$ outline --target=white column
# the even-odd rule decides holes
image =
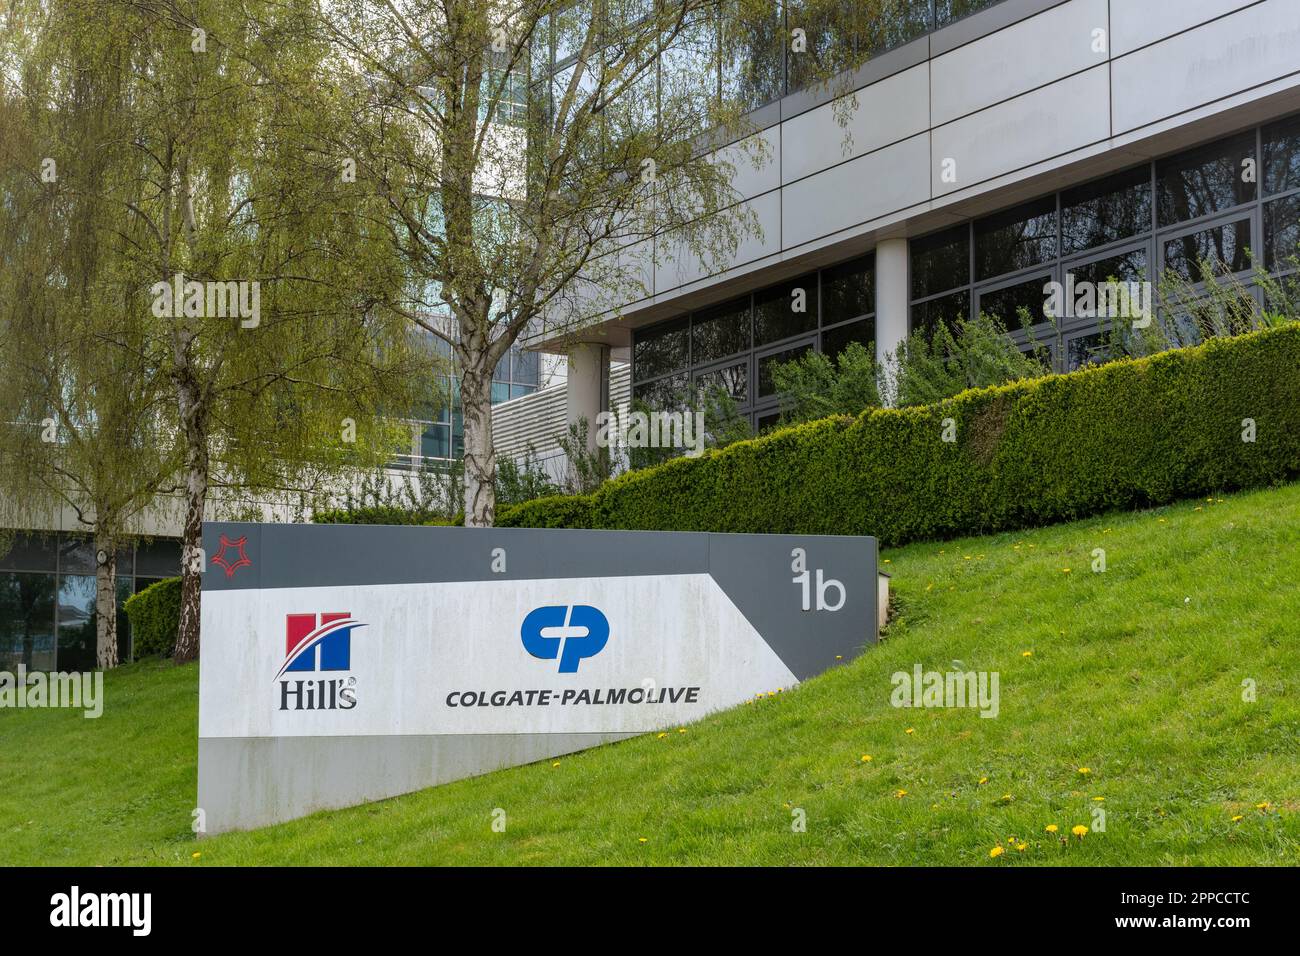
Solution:
[[[882,240],[877,244],[875,256],[875,307],[876,361],[883,364],[888,354],[896,351],[909,334],[910,275],[909,270],[909,245],[906,239],[896,238]]]
[[[599,343],[580,343],[571,347],[568,355],[566,405],[566,423],[571,426],[584,419],[588,422],[587,445],[589,451],[594,451],[596,434],[598,429],[597,418],[600,412],[608,411],[609,346]]]

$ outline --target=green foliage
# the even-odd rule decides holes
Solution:
[[[634,399],[630,409],[632,415],[649,415],[654,412],[679,412],[684,415],[702,416],[691,421],[703,421],[703,448],[721,448],[753,436],[748,416],[740,413],[738,403],[723,386],[715,385],[708,388],[685,391],[671,399],[669,407],[657,408],[640,399]],[[630,443],[626,450],[629,470],[637,470],[654,466],[682,455],[685,449],[673,447],[653,447]]]
[[[132,627],[134,650],[137,657],[156,655],[168,657],[172,654],[177,637],[181,600],[181,578],[175,577],[161,580],[128,598],[124,606]]]
[[[982,314],[974,319],[957,319],[954,331],[941,322],[930,338],[920,331],[915,332],[903,343],[894,359],[892,372],[896,382],[898,406],[922,405],[944,400],[972,388],[979,388],[1047,374],[1049,370],[1038,358],[1022,354],[1003,328],[995,319]]]
[[[512,512],[499,523],[506,526],[564,526],[567,514],[578,515],[595,528],[815,534],[874,534],[887,544],[1058,522],[1111,509],[1161,503],[1218,489],[1260,486],[1300,472],[1300,327],[1292,325],[1060,375],[969,391],[936,404],[902,409],[874,409],[856,417],[838,416],[783,429],[692,460],[677,459],[652,469],[623,475],[581,499],[546,499]],[[1256,441],[1243,441],[1244,419],[1257,423]],[[955,442],[942,441],[948,419],[955,425]]]
[[[874,358],[874,346],[867,348],[857,342],[853,342],[834,359],[820,352],[810,352],[793,361],[776,365],[773,371],[774,384],[782,396],[782,422],[791,424],[815,420],[833,415],[854,415],[881,405],[878,381],[879,370]]]
[[[560,490],[537,460],[534,448],[530,443],[521,462],[507,457],[498,461],[495,481],[496,489],[497,515],[504,507],[554,495]]]

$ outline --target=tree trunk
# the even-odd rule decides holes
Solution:
[[[492,527],[495,520],[495,488],[496,460],[491,428],[491,382],[493,370],[486,354],[467,352],[462,353],[461,390],[464,436],[464,522],[466,527]]]
[[[202,574],[205,569],[206,557],[202,551],[202,531],[209,478],[209,462],[204,408],[200,405],[197,388],[186,382],[178,390],[181,420],[183,424],[186,445],[184,474],[186,507],[182,538],[182,570],[181,603],[174,661],[179,664],[197,659],[200,652],[200,611]]]
[[[97,554],[102,551],[106,556],[105,560],[96,564],[96,627],[97,667],[102,670],[110,669],[118,665],[116,589],[116,544],[106,536],[96,535],[95,546]]]

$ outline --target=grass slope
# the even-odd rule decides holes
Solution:
[[[135,665],[108,676],[106,715],[96,722],[65,712],[0,711],[0,863],[365,864],[1278,864],[1300,864],[1300,586],[1300,484],[1019,533],[902,548],[886,553],[902,612],[885,643],[829,674],[684,728],[263,830],[195,842],[188,828],[195,786],[196,670],[157,664]],[[889,703],[895,671],[955,669],[1000,672],[1000,716],[983,720],[975,710],[894,708]],[[1107,573],[1089,570],[1097,547],[1106,549]],[[507,814],[504,833],[491,828],[496,807]],[[1256,701],[1242,699],[1245,680],[1254,681]],[[1106,810],[1105,832],[1096,828],[1095,808]],[[1081,840],[1067,834],[1076,824],[1091,828]],[[791,829],[801,810],[807,832]]]

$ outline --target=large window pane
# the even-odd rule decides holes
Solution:
[[[1207,215],[1251,201],[1256,197],[1255,183],[1243,181],[1243,176],[1247,171],[1247,161],[1254,157],[1255,133],[1251,132],[1226,139],[1175,157],[1159,161],[1156,168],[1160,225],[1171,225]]]
[[[784,88],[784,55],[786,39],[783,16],[778,3],[773,2],[764,17],[748,13],[742,17],[736,4],[728,4],[722,27],[722,97],[724,104],[746,110],[758,107],[780,97]]]
[[[822,332],[822,340],[821,351],[833,360],[839,356],[853,341],[864,346],[870,354],[874,354],[873,345],[875,338],[875,321],[873,317],[855,322],[851,322]]]
[[[977,221],[974,226],[977,279],[983,280],[1034,266],[1055,257],[1057,248],[1056,198],[1050,196]]]
[[[758,394],[760,398],[776,394],[777,389],[773,377],[773,366],[794,361],[813,350],[813,346],[809,343],[759,358],[758,363]]]
[[[516,384],[535,385],[539,384],[539,353],[534,351],[517,350],[513,353],[512,368],[512,382]]]
[[[756,347],[816,329],[818,320],[817,277],[814,273],[756,293],[754,299],[754,337]]]
[[[1036,325],[1048,320],[1045,309],[1047,298],[1046,286],[1052,279],[1051,274],[1045,274],[1015,285],[980,294],[978,307],[980,312],[998,321],[1006,331],[1012,331],[1022,328],[1025,324]]]
[[[65,672],[93,670],[96,666],[95,603],[95,578],[91,576],[61,574],[59,580],[57,607],[58,669]]]
[[[941,27],[961,18],[992,6],[1001,0],[936,0],[937,27]]]
[[[695,374],[695,387],[698,394],[704,394],[719,388],[723,390],[742,406],[747,403],[749,395],[749,364],[747,360],[721,368]]]
[[[911,309],[911,330],[924,332],[928,336],[932,336],[937,330],[940,324],[946,325],[951,331],[958,321],[969,318],[970,294],[967,290],[956,293],[913,305]]]
[[[633,399],[642,402],[653,410],[663,411],[674,410],[684,406],[688,389],[688,377],[686,372],[650,382],[636,385],[633,389]]]
[[[858,39],[859,46],[867,52],[877,52],[899,46],[923,35],[932,29],[931,0],[893,0],[863,19],[862,27],[866,33]]]
[[[1264,189],[1267,194],[1274,194],[1300,188],[1300,115],[1264,128],[1263,133],[1264,167]]]
[[[787,36],[791,38],[795,29],[804,29],[807,42],[805,51],[797,52],[792,49],[787,54],[787,89],[791,92],[813,85],[816,81],[828,78],[846,68],[851,61],[852,49],[848,34],[842,31],[837,19],[843,21],[851,17],[837,17],[823,4],[810,4],[802,0],[785,0]]]
[[[1071,266],[1068,271],[1074,275],[1076,284],[1080,282],[1091,282],[1097,286],[1111,281],[1126,282],[1144,281],[1150,278],[1147,261],[1148,257],[1146,249],[1136,249],[1090,262]]]
[[[1282,271],[1296,268],[1300,257],[1300,193],[1286,198],[1267,203],[1264,207],[1265,268],[1269,271]]]
[[[692,361],[697,365],[750,349],[750,310],[749,297],[740,300],[695,313],[692,324]]]
[[[1164,245],[1166,270],[1171,270],[1186,279],[1197,282],[1207,278],[1199,264],[1207,260],[1214,274],[1226,272],[1240,272],[1249,268],[1251,221],[1247,218],[1228,223],[1168,241]]]
[[[921,298],[970,283],[969,240],[969,229],[965,224],[952,229],[913,240],[910,245],[912,281],[912,298]]]
[[[53,670],[56,665],[54,627],[55,585],[56,578],[53,573],[0,572],[0,669],[13,673],[19,664],[30,670]]]
[[[688,338],[689,328],[687,320],[683,319],[636,331],[633,350],[634,362],[634,373],[637,380],[650,378],[685,368],[688,363]]]
[[[874,313],[874,254],[821,271],[821,320],[823,325],[829,325],[860,316]]]
[[[1134,236],[1151,230],[1151,173],[1148,165],[1066,191],[1061,194],[1063,254],[1067,255]]]
[[[659,81],[661,92],[660,114],[664,125],[664,134],[671,139],[679,139],[705,131],[713,124],[719,92],[719,50],[718,29],[713,9],[706,9],[692,17],[660,58]],[[646,95],[653,95],[653,89],[642,89]]]

